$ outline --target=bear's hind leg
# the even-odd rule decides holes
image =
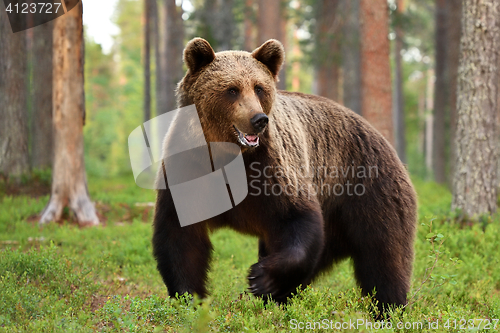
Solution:
[[[379,315],[376,319],[382,319],[389,306],[403,306],[407,304],[407,294],[409,291],[411,281],[412,261],[403,254],[397,251],[389,249],[387,245],[383,245],[375,249],[365,249],[364,251],[353,256],[355,275],[364,295],[371,294],[375,289],[375,298],[378,302],[377,306],[379,311]]]

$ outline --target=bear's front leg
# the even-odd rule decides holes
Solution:
[[[321,211],[317,210],[299,211],[288,212],[287,216],[278,221],[274,221],[272,227],[267,230],[268,234],[265,240],[261,240],[259,246],[259,261],[251,267],[248,278],[251,292],[255,295],[266,299],[270,297],[277,302],[286,302],[288,297],[296,291],[297,287],[309,284],[313,277],[315,265],[320,257],[324,244],[323,221]],[[265,252],[266,256],[260,256]]]
[[[197,223],[189,226],[181,227],[179,222],[170,190],[158,190],[158,193],[154,221],[153,250],[157,263],[157,267],[168,289],[170,296],[181,295],[185,293],[196,294],[202,298],[206,296],[206,282],[212,248],[208,233],[206,222]]]

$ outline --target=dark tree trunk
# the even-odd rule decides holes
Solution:
[[[236,27],[236,23],[234,19],[233,8],[234,10],[234,0],[205,0],[203,10],[201,17],[205,31],[203,31],[204,35],[214,48],[217,51],[229,50],[232,49],[235,36]]]
[[[361,62],[362,84],[362,115],[394,146],[392,110],[392,92],[390,61],[390,49],[388,37],[388,26],[389,22],[388,13],[388,5],[386,0],[361,0],[360,5],[361,39]]]
[[[151,54],[150,55],[151,47],[151,29],[152,21],[151,16],[152,6],[151,2],[157,0],[144,0],[144,121],[150,120],[151,116],[151,70],[150,66]]]
[[[6,14],[4,5],[1,3],[0,26],[0,174],[18,179],[23,174],[27,173],[29,169],[28,135],[27,116],[27,81],[26,32],[13,33]]]
[[[160,113],[164,113],[175,109],[177,105],[176,100],[175,91],[177,84],[183,77],[183,65],[182,60],[184,44],[184,29],[182,17],[182,8],[176,6],[175,0],[167,0],[165,4],[165,21],[166,25],[165,34],[165,55],[163,83],[165,98],[164,109],[159,109]]]
[[[497,208],[498,132],[497,111],[499,71],[498,64],[498,51],[500,47],[500,0],[464,0],[460,60],[458,79],[457,105],[458,111],[456,141],[457,154],[453,186],[453,199],[452,208],[460,210],[473,219],[479,215],[495,212]]]
[[[360,27],[359,20],[360,16],[359,11],[359,0],[341,0],[340,3],[341,8],[340,12],[344,13],[345,17],[343,26],[342,55],[343,81],[343,101],[344,105],[359,114],[361,114],[362,104],[361,71],[361,62]]]
[[[447,75],[447,21],[448,17],[447,12],[446,0],[436,0],[435,13],[435,76],[436,74],[434,105],[433,154],[433,172],[435,181],[439,183],[446,183],[446,172],[445,168],[446,158],[445,140],[446,132],[446,116],[448,112],[449,92],[449,81]]]
[[[317,81],[317,94],[338,101],[339,97],[339,83],[340,65],[341,61],[340,56],[340,34],[342,26],[342,20],[338,12],[339,0],[322,0],[318,2],[317,13],[316,51],[317,63],[316,73]]]
[[[164,35],[160,29],[161,25],[162,27],[161,22],[159,9],[161,8],[156,0],[152,0],[152,30],[154,47],[155,57],[155,87],[156,109],[156,113],[157,115],[161,114],[161,110],[165,110],[165,99],[164,92],[162,88],[162,84],[164,81],[163,74],[164,76],[164,66],[165,50],[163,46],[163,37]]]
[[[53,20],[32,29],[34,35],[32,51],[33,57],[33,102],[31,122],[32,134],[31,146],[32,156],[32,167],[42,169],[52,167],[53,155],[52,100],[52,63],[53,41],[52,37],[54,24]]]
[[[54,144],[55,153],[53,170],[51,198],[40,219],[40,224],[59,220],[66,205],[74,212],[80,225],[98,225],[99,221],[93,204],[90,200],[88,193],[84,162],[83,129],[85,114],[84,83],[84,52],[82,10],[81,2],[72,10],[55,20],[53,39],[53,112]]]
[[[395,17],[395,34],[396,36],[394,44],[395,73],[394,78],[394,85],[395,89],[394,94],[393,117],[396,150],[400,159],[404,163],[406,163],[406,140],[405,117],[404,106],[405,108],[403,86],[404,82],[403,77],[402,59],[401,52],[403,48],[403,37],[404,39],[402,24],[402,15],[404,11],[402,0],[398,0],[397,5],[397,9]]]
[[[259,0],[258,11],[258,44],[260,45],[269,39],[276,39],[282,42],[286,51],[286,32],[285,17],[284,6],[281,0]],[[286,90],[286,69],[284,65],[280,72],[279,76],[278,89]]]

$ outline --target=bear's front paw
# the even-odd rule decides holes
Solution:
[[[266,269],[265,263],[260,262],[251,266],[250,272],[248,276],[249,285],[249,289],[255,296],[262,297],[266,299],[271,296],[275,301],[279,290],[277,282],[271,275],[268,269]]]

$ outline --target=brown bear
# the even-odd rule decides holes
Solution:
[[[251,293],[280,302],[285,302],[299,286],[307,286],[319,273],[331,268],[334,263],[348,257],[353,259],[356,279],[365,295],[374,292],[382,313],[389,305],[405,305],[409,291],[414,251],[413,247],[417,214],[416,195],[406,170],[389,142],[364,119],[350,110],[326,98],[294,92],[277,91],[276,82],[285,57],[283,45],[277,40],[269,40],[253,52],[229,51],[215,53],[208,42],[197,37],[188,43],[184,51],[184,61],[188,69],[177,90],[179,108],[195,104],[207,142],[232,142],[241,147],[249,188],[249,195],[233,209],[197,224],[181,227],[169,188],[158,191],[154,221],[153,249],[159,271],[171,295],[187,293],[207,296],[206,282],[212,249],[208,231],[223,227],[259,237],[259,259],[249,270],[248,279]]]

